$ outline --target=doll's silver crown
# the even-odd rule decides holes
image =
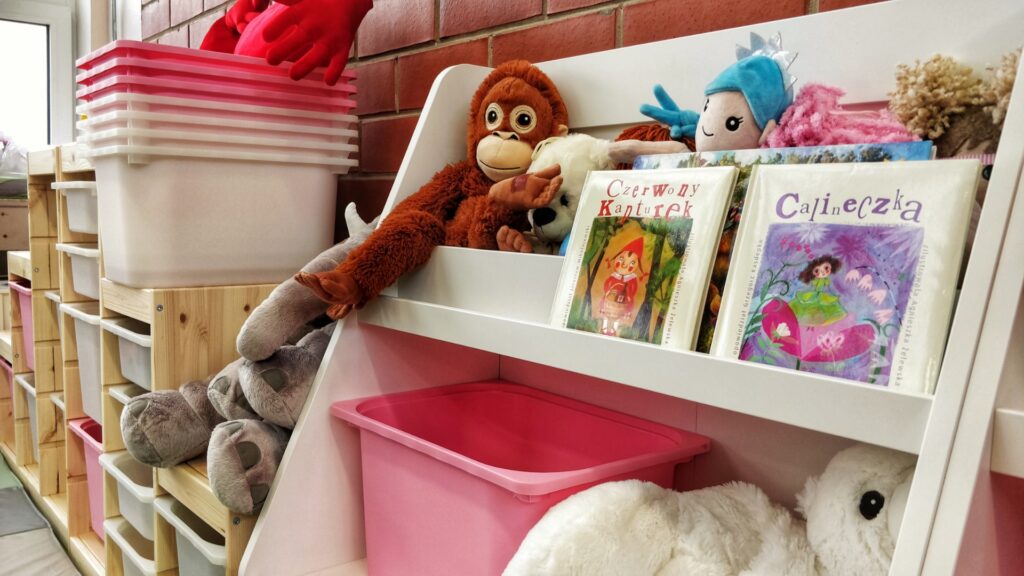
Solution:
[[[781,41],[781,33],[777,33],[767,40],[756,33],[750,32],[750,48],[737,45],[736,50],[737,61],[755,55],[761,55],[769,57],[776,62],[782,72],[783,78],[787,91],[791,92],[797,79],[788,70],[797,57],[799,53],[782,50]]]

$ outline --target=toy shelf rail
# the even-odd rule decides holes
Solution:
[[[918,453],[932,404],[932,396],[899,392],[846,380],[709,356],[701,353],[672,350],[646,344],[442,306],[398,298],[383,298],[359,312],[359,321],[566,370],[704,404],[911,453]],[[643,372],[635,371],[634,366],[646,366]]]

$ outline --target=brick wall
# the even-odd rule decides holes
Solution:
[[[861,5],[875,0],[377,0],[361,26],[350,66],[359,68],[360,169],[339,180],[339,214],[348,201],[357,201],[362,215],[368,219],[381,211],[434,77],[451,64],[466,63],[493,66],[514,58],[542,61],[806,14]],[[230,3],[217,0],[142,0],[142,30],[145,40],[197,48],[211,23],[222,16]],[[339,216],[339,235],[344,234],[344,222]]]

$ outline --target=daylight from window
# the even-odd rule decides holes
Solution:
[[[48,40],[46,26],[5,20],[0,20],[0,132],[21,146],[30,149],[48,144]]]

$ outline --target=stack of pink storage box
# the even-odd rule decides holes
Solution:
[[[324,84],[322,69],[297,82],[288,78],[288,65],[271,66],[261,59],[132,41],[117,41],[78,60],[79,142],[86,145],[97,175],[100,230],[107,278],[133,287],[152,288],[280,282],[333,241],[337,175],[356,165],[353,72],[347,71],[335,87]]]

